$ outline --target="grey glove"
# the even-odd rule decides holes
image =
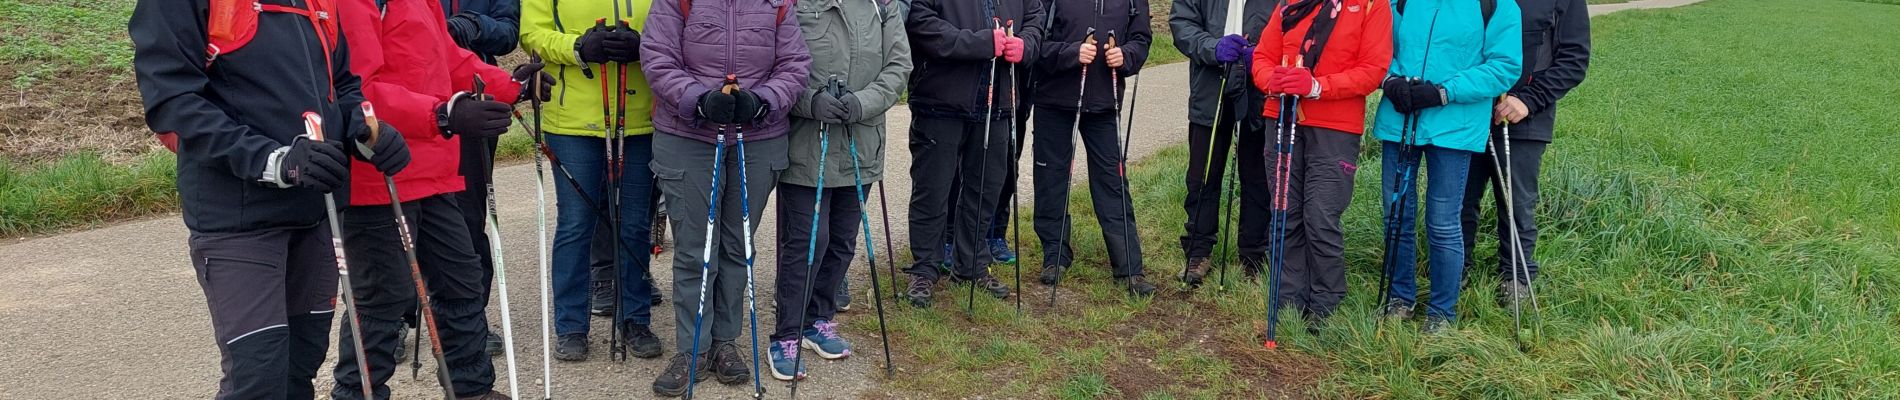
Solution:
[[[813,103],[814,113],[818,120],[828,123],[840,124],[857,122],[863,118],[862,105],[854,93],[846,92],[840,97],[835,97],[822,91],[814,96]]]

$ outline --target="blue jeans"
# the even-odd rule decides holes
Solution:
[[[545,141],[586,194],[585,200],[558,170],[552,171],[558,214],[552,256],[553,303],[557,335],[589,332],[590,280],[590,246],[598,218],[606,217],[596,207],[609,199],[606,190],[607,175],[606,143],[600,138],[548,134]],[[631,135],[625,138],[618,209],[622,215],[619,279],[622,310],[616,321],[631,321],[642,325],[650,323],[652,286],[642,275],[650,260],[650,198],[653,188],[653,176],[649,166],[653,154],[651,135]]]
[[[1382,183],[1400,179],[1402,161],[1410,161],[1412,178],[1394,194],[1392,184],[1382,184],[1383,201],[1391,201],[1395,195],[1400,196],[1396,219],[1399,223],[1397,246],[1386,256],[1394,261],[1390,297],[1412,304],[1417,304],[1416,259],[1416,242],[1413,238],[1417,219],[1416,184],[1419,174],[1418,164],[1421,153],[1426,167],[1425,213],[1426,237],[1429,248],[1428,268],[1431,290],[1427,305],[1427,315],[1454,320],[1465,257],[1461,221],[1461,209],[1472,152],[1431,146],[1416,147],[1408,154],[1402,154],[1398,143],[1383,140]]]

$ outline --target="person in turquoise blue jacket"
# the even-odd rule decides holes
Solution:
[[[1384,317],[1409,319],[1417,302],[1415,225],[1417,217],[1416,182],[1421,175],[1427,179],[1424,200],[1430,294],[1425,304],[1422,332],[1435,333],[1449,328],[1456,317],[1455,309],[1465,257],[1460,217],[1470,157],[1485,150],[1493,102],[1519,79],[1522,59],[1520,10],[1515,2],[1488,0],[1415,0],[1394,2],[1394,54],[1387,79],[1381,85],[1384,94],[1372,129],[1382,145],[1382,175],[1386,230]],[[1420,175],[1420,159],[1429,170]]]

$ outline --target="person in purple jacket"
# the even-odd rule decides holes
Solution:
[[[673,265],[677,353],[651,386],[657,396],[680,396],[709,372],[724,384],[739,384],[752,375],[736,341],[742,332],[749,273],[753,230],[781,173],[788,165],[789,111],[805,88],[811,58],[788,0],[659,0],[652,3],[642,44],[643,68],[655,96],[652,168],[669,209],[676,248]],[[714,217],[702,221],[694,216],[708,215],[708,206],[714,206]]]

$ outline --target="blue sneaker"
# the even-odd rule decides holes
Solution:
[[[849,280],[841,280],[835,295],[836,299],[836,307],[838,312],[850,311],[852,299],[849,289]]]
[[[842,359],[850,355],[850,344],[843,339],[837,332],[837,324],[826,320],[819,320],[814,323],[814,327],[803,332],[803,347],[814,351],[821,357],[828,360]]]
[[[1004,264],[1011,264],[1017,262],[1017,257],[1005,240],[1000,238],[992,238],[987,240],[991,252],[995,263]]]
[[[770,348],[771,373],[775,379],[783,381],[794,381],[794,375],[801,380],[806,376],[803,365],[795,365],[798,348],[798,340],[791,340],[775,341]],[[792,372],[796,366],[796,373]]]

